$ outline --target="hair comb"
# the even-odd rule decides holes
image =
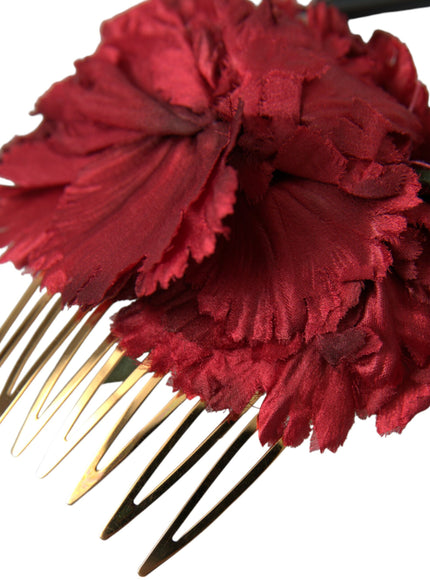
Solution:
[[[430,405],[430,298],[429,250],[430,118],[427,88],[419,81],[408,49],[394,36],[377,31],[368,43],[349,32],[347,17],[426,6],[427,2],[364,1],[315,2],[305,8],[292,0],[264,0],[258,7],[246,0],[149,0],[104,23],[97,52],[76,63],[76,73],[53,86],[35,105],[43,120],[34,132],[3,146],[0,171],[0,236],[3,258],[30,275],[32,280],[0,328],[0,365],[6,379],[0,395],[0,423],[20,404],[28,407],[11,452],[17,456],[54,425],[58,429],[38,471],[42,478],[52,472],[76,447],[104,428],[103,439],[69,496],[70,505],[87,494],[142,445],[155,445],[155,451],[100,535],[106,540],[131,522],[218,450],[207,472],[138,571],[144,577],[196,538],[259,478],[286,447],[296,447],[309,437],[311,450],[335,451],[343,444],[356,417],[375,416],[378,433],[401,432],[412,418]],[[180,531],[202,499],[241,454],[248,466],[222,498],[185,532]],[[192,438],[193,428],[206,421],[208,433]],[[257,458],[247,451],[250,440],[259,439]],[[152,478],[161,471],[165,475],[154,485]]]

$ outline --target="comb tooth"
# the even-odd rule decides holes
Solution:
[[[6,320],[3,324],[0,329],[0,342],[1,342],[12,326],[20,314],[32,297],[40,285],[42,278],[41,276],[33,279],[31,283],[9,315]]]
[[[188,467],[186,461],[183,462],[174,470],[138,504],[135,500],[146,483],[155,472],[172,449],[191,425],[200,415],[206,407],[205,403],[199,400],[187,414],[164,444],[148,464],[130,491],[101,534],[101,539],[106,540],[123,528],[167,491],[171,486],[187,472],[191,465]],[[193,464],[198,461],[196,449],[188,458],[195,457]],[[224,422],[214,430],[219,431]]]
[[[56,454],[54,460],[48,456],[40,467],[39,472],[40,477],[44,477],[50,473],[82,440],[105,416],[122,398],[136,383],[141,377],[149,371],[149,367],[147,363],[143,362],[129,376],[98,408],[85,422],[72,438],[71,434],[74,426],[87,405],[97,390],[124,356],[124,353],[117,347],[108,360],[103,366],[88,386],[76,404],[62,429],[63,433],[62,437],[59,443],[59,453]],[[150,384],[153,390],[160,379],[156,379]]]
[[[9,341],[0,353],[0,366],[5,362],[24,336],[30,328],[39,315],[51,300],[52,296],[48,293],[44,293],[33,307],[29,314],[26,317]]]
[[[255,416],[236,438],[208,473],[163,535],[139,570],[139,576],[146,576],[193,540],[221,515],[259,477],[284,449],[281,441],[271,447],[234,487],[190,529],[177,540],[172,539],[206,493],[234,457],[257,430],[257,419]],[[231,414],[222,421],[205,440],[137,505],[135,500],[145,485],[183,435],[205,409],[205,404],[199,401],[181,422],[150,462],[102,533],[102,538],[106,539],[122,528],[161,496],[198,462],[231,428],[239,417]],[[64,371],[89,334],[110,305],[106,303],[100,306],[88,319],[68,346],[35,400],[14,444],[13,452],[16,456],[25,449],[74,391],[115,344],[115,337],[108,336],[54,399],[43,409],[49,396]],[[51,472],[111,410],[151,368],[145,360],[103,402],[81,426],[76,424],[99,388],[108,378],[125,355],[117,346],[83,392],[63,426],[59,443],[60,451],[52,462],[52,454],[48,454],[40,468],[41,478]],[[186,400],[186,396],[179,392],[100,470],[99,464],[123,429],[163,377],[153,375],[145,384],[111,430],[71,496],[69,503],[74,503],[96,485],[123,461],[166,419]],[[34,351],[63,307],[60,297],[51,308],[32,336],[13,368],[0,395],[0,422],[15,404],[65,340],[77,327],[85,316],[83,311],[77,311],[21,380],[21,374]],[[0,353],[0,365],[5,362],[52,299],[51,295],[45,292],[26,316]],[[35,279],[0,329],[0,341],[5,337],[40,285],[40,279]],[[242,413],[246,413],[254,401]]]
[[[147,466],[101,534],[101,538],[106,540],[128,524],[166,492],[198,462],[233,426],[239,417],[230,413],[187,458],[183,461],[160,483],[151,491],[147,495],[141,502],[137,503],[136,499],[147,482],[183,435],[207,406],[200,400],[190,411],[156,454]],[[255,399],[255,397],[244,410],[240,416],[244,415],[251,407]]]
[[[53,322],[62,310],[62,301],[60,297],[55,303],[48,313],[33,335],[29,343],[20,356],[7,380],[6,387],[7,394],[11,394],[16,383],[25,365],[32,354]]]
[[[12,448],[12,454],[16,456],[22,453],[38,434],[75,389],[107,352],[114,342],[110,339],[105,340],[44,411],[41,409],[63,373],[76,353],[96,326],[108,308],[110,304],[103,304],[96,309],[84,323],[70,343],[46,381],[34,402]],[[17,390],[25,390],[56,351],[79,323],[84,315],[83,311],[78,311],[72,319],[59,334],[38,360],[23,380]]]
[[[0,423],[2,422],[34,380],[45,365],[55,353],[61,345],[73,331],[82,319],[82,313],[78,310],[38,359],[17,386],[14,388],[25,361],[21,360],[28,354],[24,353],[20,360],[14,368],[0,395],[1,407]]]
[[[113,339],[109,338],[104,340],[77,372],[74,376],[56,396],[54,400],[48,406],[39,418],[36,414],[37,423],[35,433],[29,439],[26,446],[33,440],[51,418],[65,402],[68,398],[87,376],[110,349],[113,343]],[[38,398],[42,396],[48,396],[50,389],[46,390],[46,384]],[[52,384],[48,385],[52,388]]]
[[[188,531],[174,542],[173,537],[210,487],[233,458],[250,437],[254,434],[257,428],[257,420],[255,416],[232,443],[206,476],[169,527],[141,567],[139,571],[139,576],[146,576],[193,540],[221,515],[231,504],[243,494],[283,451],[284,447],[281,441],[272,446],[236,485],[204,516]]]
[[[110,338],[104,340],[74,376],[57,395],[40,417],[35,417],[39,423],[36,434],[33,436],[27,444],[28,445],[64,403],[77,387],[78,388],[88,375],[103,357],[110,349],[114,341]]]
[[[177,394],[134,436],[104,468],[98,470],[98,465],[122,430],[127,423],[146,399],[155,386],[161,381],[163,377],[152,377],[138,394],[125,412],[120,418],[109,434],[105,441],[72,494],[68,502],[69,504],[73,504],[102,480],[125,459],[166,419],[186,400],[186,396],[182,394]]]

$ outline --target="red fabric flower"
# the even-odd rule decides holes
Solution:
[[[43,274],[46,286],[63,294],[65,302],[91,307],[128,284],[138,300],[117,315],[112,329],[132,357],[149,350],[156,372],[172,372],[172,384],[190,397],[198,395],[213,409],[229,408],[239,413],[256,392],[266,394],[258,419],[262,443],[283,438],[285,445],[298,445],[312,432],[311,448],[336,450],[343,442],[355,418],[376,414],[379,433],[401,430],[416,413],[430,405],[429,369],[430,343],[429,211],[415,167],[430,160],[430,119],[427,90],[418,80],[409,52],[397,39],[378,31],[368,44],[351,34],[341,13],[320,3],[305,10],[293,1],[264,1],[258,8],[245,0],[149,0],[103,25],[101,45],[93,56],[77,63],[77,74],[54,86],[37,104],[45,119],[34,134],[14,140],[4,151],[0,172],[17,186],[2,189],[0,243],[13,243],[4,258]]]
[[[213,102],[233,87],[233,79],[219,78],[223,55],[217,53],[217,38],[206,38],[215,46],[191,46],[186,16],[165,2],[148,2],[103,25],[101,45],[93,56],[78,62],[76,75],[53,86],[38,102],[36,111],[45,117],[41,125],[32,135],[18,138],[4,148],[0,169],[1,175],[17,184],[14,188],[2,188],[0,223],[5,230],[0,241],[14,246],[4,259],[12,259],[18,267],[27,266],[32,272],[43,272],[45,285],[52,291],[62,291],[65,302],[93,306],[133,275],[137,275],[136,291],[140,295],[153,292],[159,284],[165,288],[171,279],[182,275],[190,257],[198,261],[214,252],[217,234],[225,233],[222,219],[233,210],[237,181],[236,171],[225,162],[239,128],[238,112],[232,108],[225,115],[218,114]],[[203,2],[198,17],[209,23],[215,10],[225,12],[221,19],[234,29],[250,6],[240,4],[241,12]],[[28,228],[25,212],[31,198],[33,202],[33,225]]]

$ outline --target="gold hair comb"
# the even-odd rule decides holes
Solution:
[[[43,477],[50,473],[92,430],[134,386],[138,385],[137,393],[117,420],[69,499],[70,504],[74,503],[95,486],[123,461],[186,400],[185,394],[177,393],[100,469],[100,463],[126,425],[164,377],[152,374],[145,358],[140,362],[129,360],[116,344],[115,339],[108,334],[68,380],[63,380],[69,366],[87,354],[92,332],[109,316],[110,303],[103,304],[88,314],[76,309],[67,314],[68,320],[47,347],[42,349],[42,340],[61,311],[61,300],[51,296],[47,291],[38,292],[40,280],[34,279],[0,329],[1,344],[0,359],[2,365],[13,359],[12,369],[0,395],[1,423],[23,395],[35,385],[38,392],[12,448],[13,455],[18,456],[25,450],[54,416],[78,390],[82,391],[60,430],[54,444],[54,453],[49,451],[39,470],[39,475]],[[139,570],[140,575],[145,576],[177,552],[203,531],[263,473],[285,447],[281,442],[271,447],[238,483],[197,523],[177,540],[173,540],[174,535],[215,480],[257,430],[256,412],[221,456],[191,496]],[[195,465],[235,424],[239,418],[233,414],[223,415],[211,433],[153,489],[145,485],[175,446],[205,409],[205,403],[199,401],[194,403],[145,468],[101,534],[102,539],[109,538],[156,501]],[[106,384],[118,385],[99,401],[91,414],[79,425],[80,417]],[[251,416],[255,398],[242,413]],[[143,491],[146,495],[137,504],[136,499]],[[48,374],[49,364],[54,357],[54,365]]]
[[[16,457],[54,432],[37,473],[44,478],[78,447],[89,452],[85,467],[77,476],[67,503],[75,504],[124,464],[150,450],[145,460],[135,459],[136,478],[113,514],[109,514],[100,538],[108,540],[176,487],[189,497],[175,518],[167,508],[166,530],[140,567],[139,575],[148,575],[202,533],[265,472],[286,447],[297,447],[309,438],[311,450],[335,451],[343,444],[356,418],[375,416],[379,435],[402,431],[415,415],[430,406],[430,269],[430,136],[428,91],[418,79],[409,50],[393,36],[378,31],[367,44],[349,30],[346,17],[406,8],[403,0],[312,2],[306,9],[294,0],[264,0],[257,6],[246,0],[148,0],[105,23],[96,53],[77,62],[75,74],[54,85],[35,105],[43,119],[37,130],[2,147],[0,163],[0,246],[6,248],[1,261],[9,261],[33,278],[0,327],[0,366],[4,380],[0,395],[0,424],[20,408],[26,411],[11,450]],[[196,512],[230,470],[235,482],[196,519]],[[408,8],[429,4],[416,0]]]

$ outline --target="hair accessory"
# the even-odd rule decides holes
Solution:
[[[11,365],[0,398],[0,422],[34,384],[40,387],[12,449],[16,456],[24,451],[48,423],[74,399],[73,406],[39,471],[46,476],[126,397],[131,398],[73,491],[68,503],[74,503],[101,481],[183,405],[195,399],[139,477],[101,535],[106,540],[162,496],[239,423],[246,424],[209,471],[142,566],[139,573],[145,576],[200,534],[247,489],[284,450],[310,438],[310,450],[338,450],[356,419],[375,415],[379,434],[401,432],[414,415],[430,406],[430,211],[430,115],[427,89],[419,82],[410,53],[398,39],[379,30],[368,43],[350,32],[345,16],[335,7],[315,2],[305,9],[293,0],[264,0],[258,7],[245,0],[148,0],[105,23],[96,53],[76,63],[76,74],[54,85],[36,104],[43,121],[32,134],[16,138],[2,149],[0,175],[13,183],[0,186],[0,244],[7,247],[2,259],[31,274],[34,280],[0,329],[0,363]],[[261,442],[261,457],[209,513],[177,540],[173,537],[213,483],[255,433]],[[211,432],[154,488],[147,483],[204,411],[226,411]],[[120,434],[152,394],[166,388],[166,380],[175,392],[119,451],[111,452]],[[336,3],[351,16],[406,7],[400,2],[345,2]],[[113,323],[99,339],[111,315]]]

